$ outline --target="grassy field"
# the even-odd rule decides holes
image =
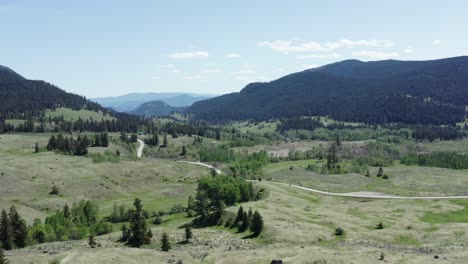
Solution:
[[[337,175],[325,175],[306,170],[307,165],[319,162],[318,160],[310,160],[308,161],[288,161],[268,164],[264,169],[265,175],[275,181],[290,183],[304,186],[331,192],[342,192],[373,191],[402,196],[437,196],[460,195],[468,195],[468,170],[457,170],[440,168],[397,165],[389,167],[384,167],[384,173],[389,176],[389,179],[384,179],[377,177],[378,167],[369,167],[370,177],[366,177],[360,174],[352,173]]]
[[[258,239],[245,239],[245,234],[238,234],[229,229],[221,227],[194,229],[195,238],[190,244],[181,243],[183,239],[183,230],[177,227],[190,219],[179,217],[171,224],[152,228],[154,236],[153,244],[144,249],[136,249],[126,248],[116,242],[118,233],[102,236],[97,239],[103,246],[92,250],[86,246],[86,241],[80,241],[46,244],[26,249],[8,252],[10,259],[15,263],[29,263],[33,257],[36,263],[47,263],[55,258],[63,263],[174,263],[180,259],[185,263],[270,263],[272,259],[281,259],[286,263],[380,263],[379,258],[383,252],[386,263],[467,263],[468,253],[465,242],[468,237],[465,232],[468,223],[426,221],[427,214],[452,214],[463,210],[467,215],[464,205],[450,201],[411,201],[348,199],[311,194],[289,187],[261,181],[260,185],[269,190],[269,195],[263,200],[246,204],[243,207],[261,211],[265,221],[265,231]],[[173,249],[166,254],[158,249],[160,236],[163,231],[168,232],[173,242]],[[345,236],[338,237],[333,234],[337,227],[344,228]],[[49,255],[41,253],[44,248],[55,248],[55,254]],[[383,223],[384,229],[374,228],[379,222]],[[231,207],[229,211],[235,212],[238,207]],[[357,262],[350,262],[351,258]]]
[[[243,208],[251,208],[260,212],[264,218],[265,228],[260,237],[253,239],[246,238],[250,233],[237,233],[232,229],[221,226],[194,229],[194,238],[189,244],[183,243],[184,230],[180,226],[192,220],[183,214],[177,214],[165,217],[162,226],[151,225],[153,235],[152,244],[140,249],[128,248],[117,241],[120,235],[118,223],[114,225],[116,232],[97,237],[101,247],[90,249],[86,240],[47,243],[6,252],[10,262],[19,264],[60,262],[65,263],[174,263],[181,259],[184,263],[270,263],[272,259],[281,259],[286,263],[361,263],[365,264],[384,263],[468,263],[468,234],[468,202],[458,200],[378,200],[324,196],[264,180],[256,185],[267,190],[267,194],[263,200],[243,204]],[[91,158],[66,156],[47,152],[33,154],[34,143],[38,142],[42,146],[46,145],[50,135],[43,134],[0,135],[0,209],[15,205],[30,224],[35,217],[43,218],[69,203],[83,199],[92,199],[99,203],[101,217],[109,214],[114,203],[130,205],[135,197],[141,198],[145,209],[149,211],[167,210],[177,203],[185,204],[188,196],[195,193],[197,179],[210,173],[207,168],[158,157],[126,158],[135,155],[133,148],[137,145],[125,145],[118,140],[118,134],[110,134],[112,144],[107,148],[89,148],[92,153],[121,150],[124,156],[119,163],[106,162],[96,163]],[[327,191],[340,192],[366,191],[370,190],[399,195],[410,195],[414,185],[417,195],[464,195],[468,189],[468,171],[397,165],[383,169],[390,179],[386,180],[375,177],[378,168],[370,168],[371,177],[355,174],[333,175],[323,175],[305,170],[306,166],[318,160],[272,162],[263,169],[264,177],[277,181],[289,182]],[[193,139],[186,137],[172,138],[168,135],[169,147],[165,151],[176,153],[182,145],[192,144]],[[173,249],[167,253],[159,251],[161,232],[168,232],[173,243]],[[62,194],[58,196],[48,194],[53,184],[59,186]],[[326,142],[300,142],[307,147],[313,147]],[[343,228],[346,233],[342,236],[333,235],[337,227]],[[230,213],[236,213],[238,206],[227,208]],[[381,221],[384,229],[375,229]],[[384,261],[378,260],[383,253]]]
[[[46,115],[45,113],[46,118],[51,117],[59,117],[63,115],[65,120],[69,121],[74,120],[76,121],[80,118],[84,120],[97,120],[99,121],[103,119],[106,120],[113,120],[113,117],[111,117],[107,115],[105,115],[101,112],[96,112],[84,109],[77,111],[79,110],[73,110],[66,108],[57,108],[55,111],[51,110],[46,111]]]

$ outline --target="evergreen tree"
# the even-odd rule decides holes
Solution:
[[[187,216],[189,217],[193,217],[195,213],[195,201],[191,195],[189,195],[187,203]]]
[[[216,131],[216,135],[215,136],[216,140],[218,140],[218,142],[221,138],[221,135],[219,127]]]
[[[88,241],[88,245],[92,248],[95,248],[97,245],[94,234],[91,234],[89,237]]]
[[[13,241],[17,248],[22,248],[26,246],[26,242],[28,235],[28,228],[25,221],[18,213],[15,207],[11,205],[9,216],[13,233]]]
[[[129,239],[129,245],[133,247],[140,247],[147,242],[147,226],[145,218],[143,214],[143,207],[139,198],[136,198],[134,202],[135,209],[133,212],[130,226],[131,236]]]
[[[5,256],[4,251],[4,250],[1,246],[0,248],[0,264],[9,264],[9,262]]]
[[[256,212],[253,214],[252,222],[250,228],[250,229],[254,236],[258,236],[263,230],[263,225],[264,225],[262,217],[258,211],[254,211]]]
[[[109,145],[109,141],[108,134],[106,131],[105,133],[101,133],[100,138],[101,136],[101,146],[106,147],[110,146]]]
[[[382,167],[380,167],[377,174],[377,178],[378,177],[384,176],[383,175],[384,172]]]
[[[14,246],[14,237],[12,226],[9,218],[7,213],[4,209],[1,211],[0,224],[0,242],[5,250],[9,250],[13,248]]]
[[[144,244],[149,244],[151,243],[151,239],[153,236],[153,234],[150,228],[148,228],[146,234]]]
[[[238,231],[241,233],[247,230],[249,227],[248,215],[247,212],[244,212],[242,216],[241,224],[239,226]]]
[[[163,147],[167,147],[168,145],[168,141],[167,136],[165,133],[163,140]]]
[[[171,248],[171,244],[169,240],[169,238],[166,232],[164,232],[161,239],[161,247],[162,251],[168,252]]]
[[[70,209],[68,205],[69,204],[65,204],[64,208],[63,209],[63,213],[65,218],[70,218]]]
[[[182,150],[181,155],[184,156],[187,154],[186,146],[184,146],[186,145],[182,146]]]
[[[121,153],[120,154],[120,150],[116,150],[116,156],[120,157]]]
[[[38,142],[36,142],[35,145],[35,153],[39,153],[40,150]]]
[[[187,243],[193,236],[192,230],[190,225],[186,225],[185,228],[185,239]]]
[[[236,219],[234,221],[232,226],[234,227],[235,226],[240,222],[242,221],[244,213],[243,207],[241,205],[238,210]]]

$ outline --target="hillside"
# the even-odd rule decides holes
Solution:
[[[182,93],[173,92],[171,93],[132,93],[120,96],[112,97],[93,98],[92,100],[106,107],[109,107],[117,111],[124,112],[129,112],[135,109],[141,105],[147,102],[156,101],[161,101],[172,106],[190,106],[195,102],[211,98],[216,95],[204,94]]]
[[[135,115],[149,117],[154,117],[167,115],[173,112],[182,112],[188,107],[175,107],[167,104],[167,103],[160,101],[150,101],[152,102],[147,102],[141,105],[137,108],[136,109],[131,111],[130,113]]]
[[[405,123],[438,124],[452,124],[465,119],[465,107],[468,103],[468,57],[456,57],[445,59],[426,61],[401,61],[391,60],[368,62],[348,60],[327,65],[318,68],[291,74],[267,83],[251,83],[238,93],[232,93],[193,104],[187,111],[197,119],[219,122],[248,119],[263,120],[286,117],[326,115],[338,120],[374,123],[400,122]]]
[[[75,94],[69,93],[51,84],[44,81],[28,80],[12,70],[4,66],[0,66],[0,114],[8,118],[18,118],[22,119],[26,116],[39,116],[39,112],[48,109],[54,109],[60,107],[64,107],[76,110],[85,108],[89,110],[106,112],[108,111],[98,104],[90,101],[83,97]]]

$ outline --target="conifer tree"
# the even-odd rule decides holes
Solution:
[[[35,153],[39,153],[40,150],[38,142],[36,142],[35,145]]]
[[[63,209],[63,213],[65,218],[69,218],[70,216],[70,209],[68,205],[69,204],[65,204],[64,208]]]
[[[241,224],[242,225],[239,225],[238,231],[241,233],[247,230],[249,227],[248,215],[247,212],[244,212],[242,217]]]
[[[167,147],[168,145],[167,133],[166,135],[165,133],[163,140],[163,147]]]
[[[1,211],[0,222],[0,242],[5,250],[9,250],[13,248],[14,246],[13,235],[13,231],[10,220],[6,211],[4,209]]]
[[[164,232],[161,239],[161,247],[162,251],[168,252],[171,248],[171,244],[169,240],[169,238],[166,232]]]
[[[186,225],[185,228],[185,239],[187,243],[193,236],[192,230],[190,225]]]
[[[95,248],[97,245],[94,234],[91,234],[89,237],[88,241],[88,245],[92,248]]]
[[[13,241],[17,248],[22,248],[26,246],[26,242],[28,235],[28,228],[25,221],[18,213],[15,207],[11,205],[9,216],[13,233]]]
[[[4,251],[4,250],[1,246],[0,248],[0,264],[9,264],[9,262],[5,256]]]
[[[234,221],[232,225],[232,227],[235,227],[240,221],[241,223],[244,213],[243,208],[244,207],[240,206],[237,213],[237,216]]]
[[[382,167],[380,167],[377,174],[377,178],[378,177],[384,176],[383,175],[384,172]]]
[[[147,242],[147,226],[145,218],[143,214],[143,207],[139,198],[136,198],[134,202],[135,210],[134,210],[132,215],[130,229],[131,233],[131,237],[129,239],[129,245],[133,247],[140,247]]]
[[[186,156],[187,152],[185,144],[183,147],[182,145],[182,149],[181,154],[182,156]]]
[[[264,225],[262,217],[258,211],[254,211],[256,212],[253,214],[252,222],[250,228],[250,229],[254,236],[258,236],[263,230],[263,225]]]

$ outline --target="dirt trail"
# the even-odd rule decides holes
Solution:
[[[203,166],[214,170],[217,175],[223,174],[221,173],[223,172],[219,169],[211,165],[205,163],[199,162],[183,161],[179,161],[177,162],[182,162],[195,165]]]
[[[140,144],[138,149],[137,151],[137,155],[139,158],[143,156],[142,155],[145,143],[143,143],[145,142],[139,139],[136,140],[140,143],[138,144]]]

